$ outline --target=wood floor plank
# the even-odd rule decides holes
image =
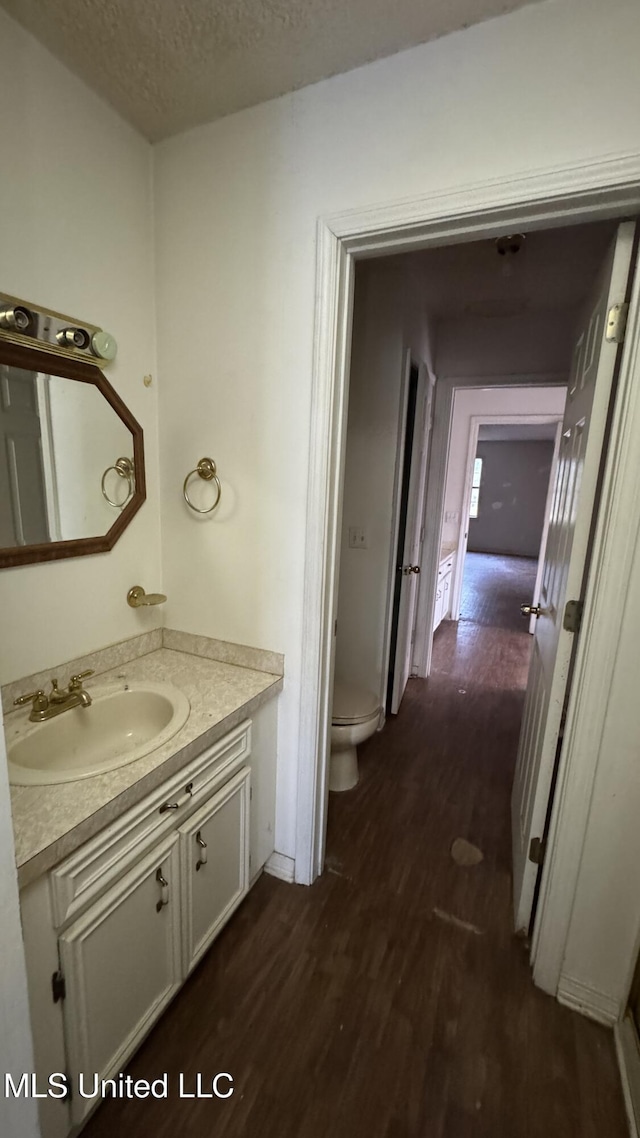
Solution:
[[[531,597],[534,565],[525,559],[471,556],[460,623],[443,622],[435,637],[433,673],[429,681],[410,680],[399,715],[360,749],[361,780],[355,790],[331,797],[325,874],[309,889],[263,877],[129,1065],[131,1075],[150,1079],[168,1070],[173,1087],[181,1070],[187,1080],[225,1070],[233,1073],[236,1091],[227,1102],[186,1100],[106,1102],[86,1125],[86,1138],[177,1138],[456,1138],[625,1138],[626,1122],[611,1033],[559,1005],[533,985],[526,950],[511,930],[509,799],[531,642],[518,605]],[[450,855],[451,845],[460,836],[480,847],[485,859],[475,867],[459,867]]]

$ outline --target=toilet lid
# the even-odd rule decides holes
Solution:
[[[334,686],[332,717],[332,721],[335,725],[360,723],[370,718],[381,710],[377,697],[371,692],[357,686],[337,681]]]

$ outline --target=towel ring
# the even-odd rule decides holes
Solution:
[[[125,506],[132,496],[134,492],[134,464],[132,460],[126,457],[119,457],[115,464],[107,468],[103,474],[101,481],[101,486],[102,494],[108,504],[115,508],[121,509]],[[128,481],[128,494],[122,502],[113,501],[108,495],[106,491],[105,484],[107,477],[111,471],[115,471],[118,476]]]
[[[221,496],[221,484],[218,476],[216,472],[216,464],[212,459],[205,457],[200,460],[195,468],[187,474],[183,486],[183,496],[188,506],[195,512],[202,514],[207,514],[213,511],[218,504]],[[215,481],[217,489],[217,495],[212,505],[206,509],[202,509],[194,505],[188,496],[187,487],[189,480],[195,474],[205,481]]]

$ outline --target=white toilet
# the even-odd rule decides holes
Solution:
[[[356,786],[358,779],[357,746],[373,735],[379,724],[382,709],[376,696],[372,693],[354,685],[336,681],[334,685],[331,734],[331,746],[329,780],[329,790],[334,791],[344,791]]]

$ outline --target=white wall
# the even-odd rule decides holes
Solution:
[[[449,445],[449,454],[445,487],[442,541],[448,543],[458,543],[463,507],[471,424],[472,416],[493,416],[529,414],[556,416],[563,416],[566,391],[565,387],[523,386],[467,389],[458,389],[455,394]],[[456,518],[447,520],[446,514],[455,514]]]
[[[356,281],[345,475],[336,650],[336,676],[380,695],[383,703],[386,688],[385,649],[388,614],[389,575],[397,451],[399,437],[403,381],[408,350],[414,363],[427,365],[431,357],[428,316],[419,301],[421,284],[396,271],[385,271],[384,262],[364,263],[358,271]],[[348,527],[359,526],[365,530],[367,548],[348,548]]]
[[[0,572],[0,682],[5,682],[139,632],[150,620],[126,606],[126,591],[137,582],[152,590],[160,587],[157,421],[157,387],[144,388],[143,374],[155,371],[151,173],[151,147],[0,10],[0,101],[5,119],[5,136],[0,186],[0,287],[5,291],[102,326],[114,334],[119,344],[118,359],[104,371],[144,428],[149,499],[111,553]]]
[[[545,517],[554,444],[551,440],[494,441],[478,442],[475,457],[482,459],[481,478],[477,515],[468,521],[468,550],[533,558],[538,559]]]
[[[0,1035],[0,1133],[11,1138],[37,1138],[39,1131],[36,1100],[6,1099],[4,1095],[4,1073],[11,1073],[16,1081],[17,1076],[34,1070],[22,935],[19,912],[17,878],[10,809],[10,801],[2,711],[0,706],[0,913],[2,917],[0,937],[0,1023],[2,1027]]]

